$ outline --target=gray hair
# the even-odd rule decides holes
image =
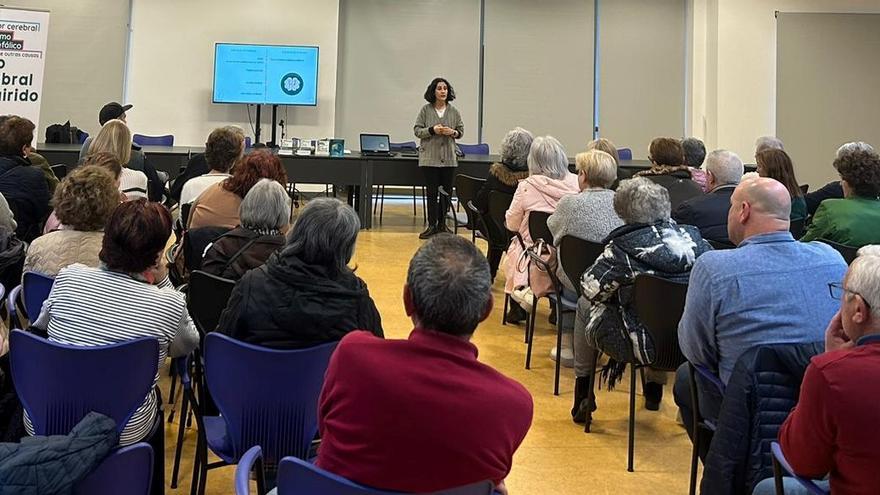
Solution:
[[[339,274],[350,270],[347,266],[353,255],[356,240],[360,227],[360,222],[357,215],[351,207],[335,198],[317,198],[309,201],[298,217],[287,237],[287,243],[281,253],[282,257],[295,256],[310,264],[320,265],[333,269]]]
[[[773,149],[784,150],[784,146],[782,141],[778,138],[774,136],[762,136],[757,139],[755,144],[756,148],[755,153],[768,149]]]
[[[239,213],[242,227],[252,230],[279,230],[289,223],[291,211],[290,198],[282,185],[276,181],[263,178],[254,185],[245,196],[240,207]]]
[[[671,203],[667,189],[649,179],[642,177],[637,177],[621,181],[615,193],[613,202],[614,210],[626,224],[640,223],[651,224],[661,221],[669,221],[671,214]]]
[[[705,170],[713,175],[717,185],[738,184],[743,176],[744,168],[742,161],[735,153],[727,150],[720,149],[712,151],[706,158],[705,163]]]
[[[706,156],[706,149],[704,143],[699,139],[693,137],[689,137],[682,140],[682,147],[684,151],[684,157],[685,165],[695,168],[699,168],[703,163]]]
[[[461,237],[448,234],[441,234],[433,237],[420,247],[410,262],[407,275],[407,284],[415,314],[421,326],[427,329],[460,336],[472,334],[484,316],[491,299],[491,276],[488,262],[474,244]]]
[[[534,138],[531,132],[520,127],[516,127],[508,132],[502,140],[500,151],[500,156],[501,162],[516,169],[523,170],[527,170],[528,166],[528,155]]]
[[[858,255],[849,268],[847,276],[847,289],[860,295],[870,308],[873,318],[880,319],[880,245],[864,246],[858,251]]]
[[[569,173],[566,151],[558,140],[551,136],[534,137],[528,156],[528,166],[530,175],[541,175],[556,179],[562,179]]]
[[[836,153],[836,157],[839,158],[844,155],[852,152],[859,151],[874,152],[874,148],[869,144],[865,142],[859,141],[849,142],[844,144],[839,147]]]

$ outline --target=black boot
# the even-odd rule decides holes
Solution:
[[[517,324],[527,320],[529,317],[529,313],[524,310],[520,305],[511,299],[507,314],[505,319],[507,323]]]
[[[576,377],[574,396],[574,403],[571,412],[573,421],[578,424],[585,424],[588,418],[596,409],[595,396],[591,402],[589,399],[589,377]]]
[[[556,308],[556,304],[551,303],[551,309],[548,320],[551,325],[556,325],[557,312]]]
[[[659,410],[663,394],[663,385],[658,383],[646,382],[644,387],[645,409],[652,411],[656,411]]]
[[[427,239],[437,233],[437,228],[433,225],[429,225],[423,232],[419,234],[419,239]]]

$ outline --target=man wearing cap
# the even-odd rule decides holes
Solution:
[[[147,176],[148,182],[148,196],[151,201],[161,201],[164,189],[163,182],[160,178],[154,166],[149,163],[139,145],[132,143],[132,151],[130,160],[128,164],[122,165],[133,170],[141,171]],[[117,102],[110,102],[102,107],[99,113],[99,122],[102,127],[108,120],[118,119],[126,122],[126,112],[132,108],[131,104],[123,105]],[[89,149],[92,139],[90,135],[84,142],[79,155],[79,160],[82,161],[88,154]]]

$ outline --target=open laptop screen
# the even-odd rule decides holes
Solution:
[[[360,134],[360,146],[362,152],[386,152],[390,151],[390,141],[388,135],[372,134]]]

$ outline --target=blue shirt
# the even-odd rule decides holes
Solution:
[[[697,259],[691,272],[685,307],[678,330],[681,349],[689,361],[715,371],[726,385],[739,356],[748,349],[761,345],[785,343],[807,343],[823,341],[826,326],[839,308],[839,301],[831,297],[827,283],[843,281],[847,266],[841,255],[828,245],[817,242],[802,243],[794,240],[790,233],[783,231],[751,236],[734,249],[707,252]]]

